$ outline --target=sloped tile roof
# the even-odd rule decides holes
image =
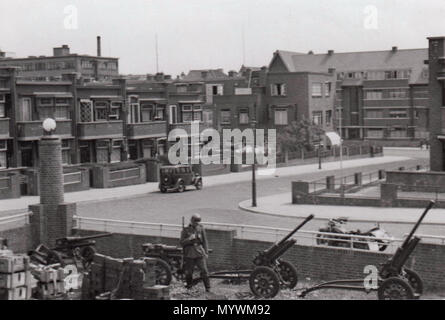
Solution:
[[[378,71],[400,69],[412,69],[410,83],[427,82],[427,80],[421,78],[422,69],[426,68],[423,61],[428,59],[428,48],[424,49],[399,49],[394,52],[391,50],[379,51],[356,52],[324,54],[305,54],[294,52],[278,50],[277,53],[283,61],[289,72],[327,72],[329,68],[335,68],[337,72],[374,70]]]

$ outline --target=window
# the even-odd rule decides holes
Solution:
[[[405,89],[395,89],[387,91],[388,97],[388,98],[393,99],[403,99],[407,98],[408,94],[407,90]]]
[[[221,84],[217,84],[219,85],[212,85],[212,95],[223,95],[223,85]]]
[[[191,122],[193,119],[193,112],[192,105],[183,105],[182,108],[182,121],[185,122]]]
[[[31,98],[22,98],[21,101],[20,120],[23,121],[32,121],[32,113],[31,102]]]
[[[320,83],[313,83],[312,86],[312,97],[322,97],[322,84]]]
[[[177,85],[177,93],[186,93],[187,91],[187,85]]]
[[[36,63],[35,66],[35,70],[39,71],[46,70],[46,63],[40,62],[42,63]]]
[[[330,125],[332,121],[332,110],[327,110],[325,113],[326,125]]]
[[[366,92],[366,99],[369,100],[381,100],[382,98],[382,91],[380,90],[371,90]]]
[[[122,141],[120,140],[114,140],[112,146],[112,150],[111,155],[110,162],[119,162],[121,161],[121,157]]]
[[[394,110],[390,111],[390,118],[406,118],[408,117],[406,109],[401,109],[399,110]]]
[[[108,106],[109,106],[108,102],[95,102],[95,121],[107,121],[108,119]]]
[[[239,117],[239,124],[248,124],[249,122],[249,115],[248,110],[247,108],[243,108],[240,110]]]
[[[287,109],[276,109],[275,112],[275,125],[287,125],[288,123],[288,114]]]
[[[325,85],[325,97],[330,97],[331,93],[331,82],[326,82]]]
[[[382,71],[368,71],[367,74],[367,80],[384,80],[385,78],[385,73]]]
[[[221,124],[230,124],[231,122],[231,111],[228,109],[224,110],[221,110],[220,114]]]
[[[143,140],[142,146],[143,150],[143,157],[146,158],[150,158],[152,157],[153,147],[153,141],[151,140]]]
[[[69,119],[69,100],[65,98],[56,98],[55,101],[56,105],[55,110],[55,119]]]
[[[120,102],[112,102],[109,116],[109,120],[119,120],[120,118],[120,112],[122,107],[122,103]]]
[[[81,64],[82,69],[91,69],[93,68],[93,64],[92,61],[88,60],[83,60],[82,59]]]
[[[144,122],[148,122],[152,121],[153,117],[153,113],[154,107],[152,104],[142,104],[141,107],[141,121]]]
[[[404,128],[393,128],[390,132],[390,137],[393,138],[406,138],[407,136],[407,130]]]
[[[202,121],[202,107],[199,105],[194,105],[193,108],[193,120],[196,121]]]
[[[5,111],[5,96],[4,94],[0,94],[0,118],[4,118],[6,116]]]
[[[38,101],[39,105],[42,106],[52,106],[53,104],[53,99],[51,98],[40,98]]]
[[[96,143],[96,159],[97,163],[108,163],[109,151],[109,141],[107,140],[97,140]]]
[[[281,83],[277,83],[275,84],[271,84],[271,95],[274,96],[286,96],[286,84]]]
[[[163,121],[165,117],[165,107],[163,106],[157,106],[156,110],[155,119],[153,120]]]
[[[383,138],[383,129],[368,128],[366,132],[367,134],[367,138]]]
[[[88,100],[82,100],[84,99],[80,100],[80,110],[79,108],[80,116],[80,122],[91,122],[93,121],[92,116],[92,101]]]
[[[365,118],[383,118],[383,111],[381,110],[366,110],[365,113]]]
[[[7,145],[6,140],[0,140],[0,168],[6,168],[7,166]]]
[[[313,112],[312,113],[312,123],[315,125],[323,125],[323,112],[321,111],[315,111]]]
[[[71,148],[70,141],[68,140],[62,140],[62,146],[61,144],[62,154],[62,163],[65,164],[71,164],[71,155],[70,157]]]

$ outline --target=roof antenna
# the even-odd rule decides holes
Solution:
[[[159,73],[159,66],[158,49],[158,37],[156,32],[155,37],[155,42],[156,58],[156,73]]]
[[[243,22],[242,31],[242,45],[243,61],[243,65],[245,65],[245,26]]]

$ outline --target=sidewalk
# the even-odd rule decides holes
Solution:
[[[158,192],[158,183],[145,183],[147,184],[134,185],[122,187],[103,189],[98,189],[94,188],[84,191],[65,193],[65,201],[78,203],[87,202],[94,202],[141,197],[153,192]],[[323,163],[322,170],[318,170],[318,164],[313,164],[279,168],[272,170],[258,169],[257,174],[257,180],[271,179],[277,177],[292,176],[314,172],[326,172],[332,170],[337,170],[341,167],[339,161]],[[18,199],[8,199],[0,200],[0,216],[20,212],[27,210],[29,205],[39,203],[39,196],[25,196]],[[204,177],[204,188],[206,187],[250,181],[252,175],[250,171],[244,171],[246,172],[232,173],[214,176]],[[386,156],[382,157],[347,160],[343,161],[343,168],[351,168],[364,166],[402,161],[411,159],[409,157],[397,156]]]
[[[258,198],[257,201],[257,207],[252,208],[250,199],[239,203],[239,208],[246,211],[262,214],[290,217],[299,217],[304,218],[313,213],[316,219],[325,220],[333,218],[344,217],[348,217],[348,221],[353,222],[369,222],[373,223],[377,222],[396,223],[405,223],[414,224],[418,220],[424,209],[420,208],[398,208],[364,207],[321,205],[299,205],[291,203],[291,192],[287,193]],[[423,224],[445,225],[445,209],[433,209],[425,218]]]

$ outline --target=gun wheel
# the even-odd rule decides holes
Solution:
[[[156,262],[154,267],[156,283],[158,285],[170,285],[172,278],[172,273],[170,267],[164,260],[156,258]]]
[[[249,282],[250,287],[253,294],[258,297],[265,298],[273,298],[278,294],[280,287],[279,279],[276,273],[272,269],[268,267],[261,266],[254,269],[250,275]]]
[[[423,292],[423,282],[418,273],[410,269],[404,269],[405,273],[405,275],[404,276],[409,283],[412,288],[416,294],[421,295]]]
[[[184,192],[186,188],[184,182],[182,181],[180,181],[177,188],[177,191],[180,193]]]
[[[378,300],[409,300],[414,299],[414,293],[412,288],[407,281],[397,277],[392,277],[385,280],[381,284],[378,289]]]
[[[280,276],[283,281],[283,286],[286,288],[292,289],[297,285],[298,281],[298,279],[297,270],[295,266],[289,262],[285,260],[279,260],[278,263],[278,272]]]

